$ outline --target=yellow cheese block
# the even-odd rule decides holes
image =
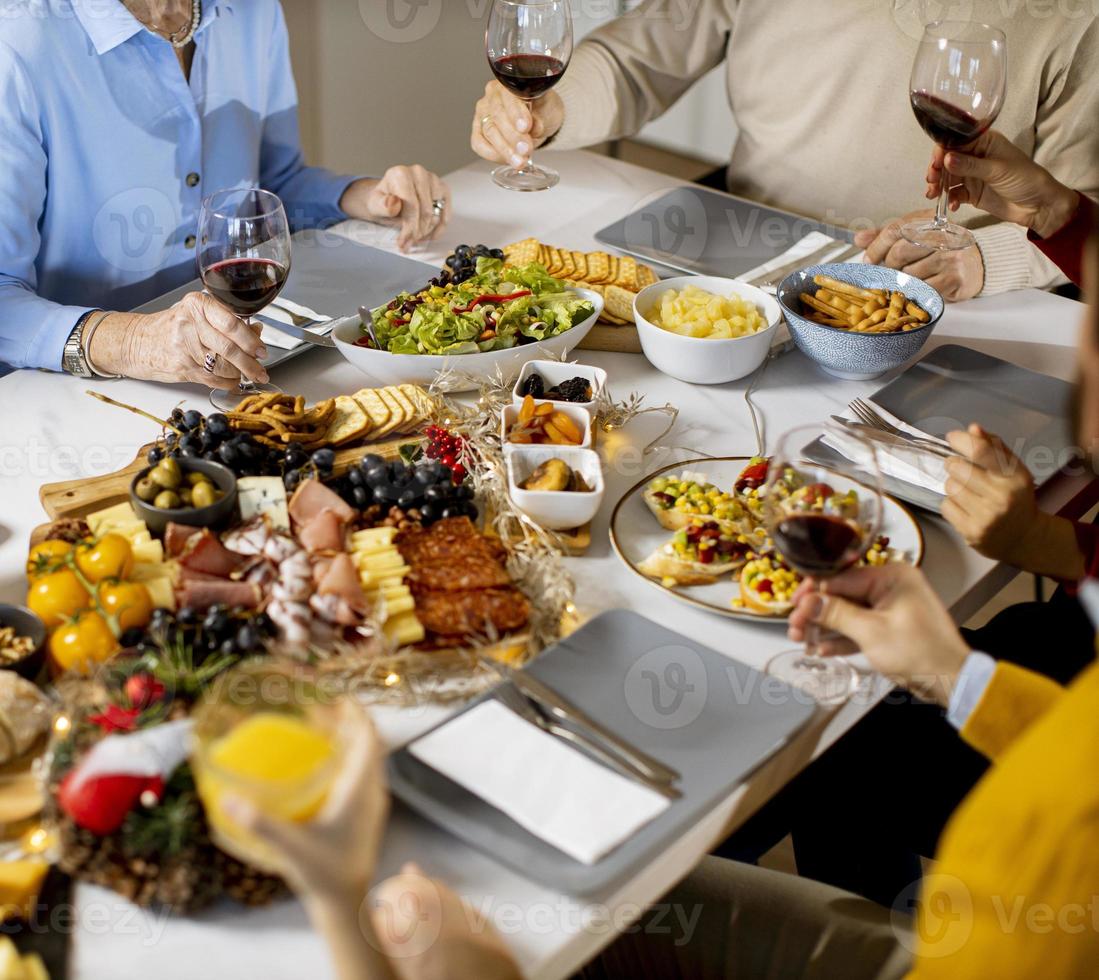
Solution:
[[[131,543],[131,548],[135,562],[149,564],[162,564],[164,560],[164,550],[161,540],[151,540]]]
[[[415,603],[411,594],[403,596],[383,599],[386,614],[388,618],[393,618],[401,614],[414,611],[415,607]]]
[[[351,538],[352,550],[354,551],[392,545],[396,535],[396,529],[392,527],[381,527],[358,531],[352,534]]]
[[[23,860],[0,862],[0,921],[15,917],[28,918],[49,868],[49,863],[40,859],[28,859]],[[0,969],[0,978],[4,972]]]
[[[139,561],[134,566],[129,576],[129,580],[143,583],[157,579],[173,579],[175,574],[174,569],[174,563],[160,562],[155,563]]]
[[[112,525],[140,523],[144,526],[137,516],[129,502],[127,501],[91,514],[86,519],[88,524],[93,533],[98,535],[103,525],[108,524]]]
[[[31,953],[23,956],[23,970],[24,980],[50,980],[48,972],[40,956],[36,953]]]
[[[148,591],[154,607],[174,611],[176,607],[175,596],[171,577],[161,577],[149,580],[143,583]]]
[[[404,561],[399,552],[395,549],[388,550],[367,555],[359,561],[358,566],[361,570],[375,571],[402,566]]]
[[[367,569],[360,572],[360,580],[364,588],[368,589],[379,586],[384,587],[383,583],[396,579],[397,583],[411,570],[407,565],[397,568],[386,568],[375,571]]]
[[[0,940],[0,980],[26,980],[26,975],[23,968],[22,958],[11,939],[4,935]]]
[[[383,631],[389,640],[399,646],[414,644],[422,641],[426,634],[423,626],[413,613],[405,613],[388,620],[383,627]]]

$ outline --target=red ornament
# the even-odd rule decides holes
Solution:
[[[145,673],[139,673],[128,678],[124,686],[125,693],[131,705],[138,709],[145,709],[158,702],[163,698],[165,691],[165,686],[151,674]]]
[[[89,716],[88,721],[99,726],[105,733],[126,732],[131,732],[137,729],[137,721],[143,711],[141,707],[125,708],[110,703],[101,714]]]
[[[78,769],[74,769],[64,777],[59,787],[58,800],[61,809],[79,826],[101,836],[113,833],[121,827],[127,815],[142,798],[144,793],[153,793],[158,801],[163,797],[164,781],[160,776],[108,775],[90,777],[77,784]]]

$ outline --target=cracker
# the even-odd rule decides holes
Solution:
[[[635,295],[634,293],[617,285],[611,285],[607,287],[605,299],[605,309],[611,315],[619,319],[629,322],[634,321],[633,306]]]
[[[362,389],[353,396],[366,413],[371,424],[370,437],[375,439],[379,430],[388,424],[391,415],[391,411],[387,403],[382,400],[377,389]]]
[[[640,291],[648,286],[656,283],[658,278],[654,270],[650,267],[639,263],[637,271],[637,279],[638,291]]]
[[[396,433],[405,433],[417,424],[419,414],[414,404],[398,386],[392,386],[384,389],[386,396],[400,407],[402,416],[400,424],[392,431]]]
[[[587,258],[588,276],[588,282],[594,285],[602,284],[608,281],[610,266],[610,256],[602,252],[589,253]]]
[[[540,244],[536,238],[529,238],[508,246],[504,250],[507,263],[511,265],[521,266],[540,261]]]
[[[406,420],[405,409],[392,397],[391,390],[387,388],[377,389],[377,394],[383,403],[389,408],[390,414],[388,422],[373,433],[373,438],[379,441],[386,438],[392,433],[400,429]]]
[[[638,263],[634,258],[627,256],[619,258],[619,271],[615,283],[627,290],[637,291],[637,277]]]
[[[423,388],[417,385],[405,384],[399,386],[400,389],[414,406],[417,422],[424,422],[434,414],[435,408],[431,398]]]
[[[588,271],[587,254],[582,252],[573,252],[572,256],[575,268],[575,278],[582,281],[588,277]]]
[[[325,440],[333,446],[343,445],[362,437],[370,430],[370,418],[354,397],[345,395],[335,397],[335,410],[325,433]]]

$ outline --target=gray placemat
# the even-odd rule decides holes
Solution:
[[[580,895],[593,893],[640,869],[702,817],[796,733],[816,712],[807,696],[625,609],[603,613],[538,658],[526,669],[606,727],[681,773],[682,798],[599,862],[588,866],[551,847],[500,812],[402,749],[388,759],[392,791],[409,806],[459,838],[532,879],[562,891]],[[537,778],[537,759],[531,759],[531,778]],[[493,695],[489,692],[464,710]]]
[[[291,271],[281,296],[329,317],[356,314],[360,305],[374,307],[387,302],[400,291],[423,288],[440,271],[432,265],[359,243],[330,232],[306,231],[293,235]],[[158,312],[168,308],[189,292],[203,289],[202,281],[196,279],[136,309],[136,313]],[[271,368],[314,347],[303,345],[287,350],[271,347],[269,356],[263,363],[266,368]]]
[[[907,423],[940,438],[973,422],[1000,436],[1030,470],[1039,488],[1057,473],[1079,459],[1070,425],[1072,385],[960,345],[941,345],[873,395],[870,399]],[[941,513],[942,495],[885,476],[882,482],[887,493],[935,513]],[[818,442],[807,448],[805,456],[843,470],[851,465],[841,456]]]
[[[669,191],[623,218],[596,233],[596,239],[603,244],[673,270],[693,274],[735,277],[781,255],[812,231],[822,232],[840,241],[853,242],[853,232],[717,191],[698,186],[682,186]]]

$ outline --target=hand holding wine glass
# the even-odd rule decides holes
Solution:
[[[858,477],[845,475],[804,458],[802,451],[820,435],[820,426],[802,426],[784,434],[770,462],[767,481],[761,491],[765,520],[778,557],[801,576],[828,579],[857,564],[879,535],[883,509],[880,478],[873,444],[845,430],[843,439],[850,443],[857,441],[860,464]],[[806,649],[781,653],[768,663],[767,672],[812,695],[820,704],[845,700],[853,690],[858,677],[850,665],[838,660],[825,660],[818,655],[818,637],[812,624],[806,630]]]
[[[499,83],[517,97],[532,105],[551,91],[564,75],[573,52],[573,32],[571,12],[568,0],[494,0],[486,33],[486,51],[491,68]],[[529,159],[517,165],[505,165],[492,172],[495,182],[506,189],[521,191],[537,191],[551,188],[559,182],[559,175],[550,169],[537,166]],[[501,150],[494,145],[506,134],[492,112],[488,112],[475,122],[474,146],[482,142],[497,153]],[[506,123],[507,136],[514,134],[514,128]],[[481,140],[477,138],[476,128],[480,126]]]
[[[946,151],[959,150],[973,143],[993,125],[1003,105],[1006,85],[1006,38],[1002,31],[988,25],[949,21],[940,21],[927,26],[916,56],[910,82],[911,105],[918,122],[935,143]],[[904,239],[919,246],[943,251],[968,248],[977,244],[971,232],[946,220],[950,180],[943,180],[934,220],[911,222],[901,229]]]
[[[251,329],[248,318],[264,309],[280,294],[290,272],[291,248],[289,224],[281,201],[273,193],[253,188],[218,191],[203,201],[200,222],[199,269],[206,290]],[[276,386],[242,380],[237,392],[216,392],[211,397],[212,404],[224,411],[230,410],[247,394],[280,391]],[[219,374],[218,352],[211,350],[205,353],[207,371]]]

